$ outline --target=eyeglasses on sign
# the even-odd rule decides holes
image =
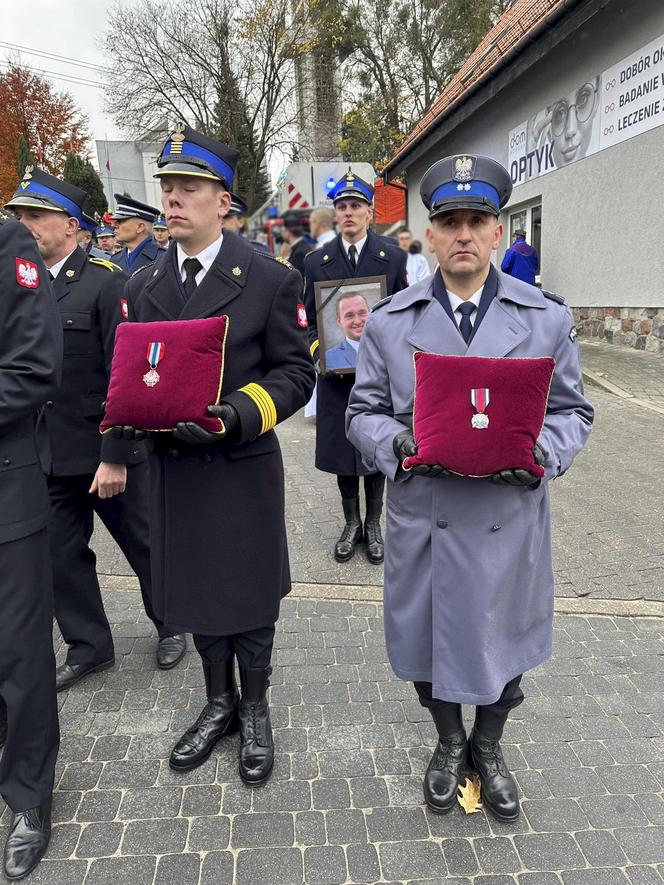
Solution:
[[[586,123],[593,114],[597,100],[597,85],[587,82],[576,91],[576,101],[569,104],[567,98],[562,99],[553,106],[551,124],[553,135],[557,137],[561,136],[565,130],[571,110],[575,109],[577,122]]]

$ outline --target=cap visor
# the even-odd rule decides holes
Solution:
[[[475,199],[462,196],[458,198],[451,198],[433,209],[429,214],[429,220],[441,214],[458,209],[466,209],[488,213],[498,216],[500,211],[494,204],[482,199]]]
[[[343,192],[335,196],[333,200],[333,204],[343,199],[357,199],[365,202],[369,205],[372,206],[372,201],[370,200],[364,195],[353,190],[354,191],[349,191]]]
[[[201,177],[216,181],[225,185],[225,181],[217,175],[201,167],[189,163],[171,163],[159,168],[153,177],[158,178],[169,174]]]
[[[60,206],[56,206],[44,200],[25,194],[27,195],[15,195],[10,201],[5,204],[5,207],[24,207],[35,208],[44,210],[61,212],[68,215],[66,208]]]

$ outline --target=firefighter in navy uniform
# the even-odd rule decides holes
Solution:
[[[113,254],[112,261],[130,275],[142,267],[152,264],[165,250],[153,237],[153,223],[159,215],[158,209],[143,203],[129,196],[121,194],[114,194],[116,208],[111,217],[116,225],[116,236],[123,243],[123,248]]]
[[[240,775],[247,784],[263,783],[272,771],[274,751],[267,696],[274,631],[281,600],[291,589],[285,522],[283,464],[274,427],[308,402],[316,378],[308,347],[305,316],[301,301],[302,280],[295,270],[264,253],[253,250],[245,240],[221,226],[229,207],[238,152],[179,123],[157,160],[162,200],[172,240],[169,250],[154,267],[137,272],[127,284],[130,318],[143,322],[229,316],[221,405],[211,405],[210,413],[223,418],[226,435],[209,434],[194,423],[179,424],[170,432],[151,435],[151,528],[155,607],[162,617],[182,630],[191,631],[202,659],[207,693],[207,706],[171,751],[170,766],[184,772],[203,763],[220,739],[240,727]],[[113,432],[131,439],[137,435],[134,427],[117,427]],[[238,660],[242,696],[237,693],[233,659]]]
[[[47,447],[40,446],[34,429],[37,412],[58,385],[62,359],[62,332],[48,277],[32,236],[22,225],[0,212],[0,372],[0,745],[5,744],[0,764],[0,794],[13,813],[4,850],[4,872],[8,879],[24,878],[39,862],[47,849],[51,828],[51,798],[59,740],[52,633],[53,604],[48,535],[49,502],[44,473]]]
[[[173,667],[186,651],[185,638],[161,623],[154,615],[151,604],[148,510],[148,467],[144,446],[101,436],[99,429],[107,387],[116,327],[126,318],[125,274],[109,261],[87,257],[75,240],[86,192],[37,168],[26,176],[8,205],[33,234],[51,276],[64,334],[64,366],[61,386],[47,402],[41,417],[49,436],[52,460],[48,483],[53,515],[50,527],[56,619],[68,648],[66,662],[56,670],[57,690],[68,688],[90,673],[113,666],[114,660],[113,638],[103,606],[95,565],[95,556],[89,545],[95,512],[101,518],[138,576],[145,609],[160,635],[156,658],[161,668]]]
[[[340,562],[349,561],[354,554],[356,545],[364,538],[367,558],[374,564],[381,564],[385,555],[380,523],[385,479],[382,474],[371,472],[364,467],[359,453],[345,436],[345,413],[351,388],[355,379],[354,374],[336,374],[330,372],[318,378],[315,464],[319,470],[335,474],[341,495],[345,526],[334,550],[335,559]],[[305,302],[309,324],[311,351],[314,359],[318,359],[318,339],[314,282],[385,275],[388,296],[407,287],[406,265],[408,256],[395,245],[369,230],[373,212],[374,188],[349,170],[331,191],[339,234],[320,248],[308,254],[304,260],[305,278]],[[366,507],[364,532],[360,513],[359,476],[364,476]]]

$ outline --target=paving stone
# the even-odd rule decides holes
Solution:
[[[481,838],[473,840],[473,847],[481,869],[485,873],[498,874],[518,870],[520,865],[518,856],[510,839],[505,837]]]
[[[76,812],[76,819],[82,822],[99,821],[109,821],[114,819],[118,812],[122,796],[121,791],[103,790],[93,790],[84,794]]]
[[[162,854],[183,850],[187,839],[188,825],[185,819],[168,819],[164,820],[142,820],[127,823],[121,847],[122,854]]]
[[[223,849],[228,847],[230,839],[230,818],[224,815],[194,817],[190,823],[187,845],[187,849],[194,852]]]
[[[332,846],[321,846],[319,847],[309,847],[304,849],[304,879],[307,885],[339,885],[346,881],[347,876],[346,857],[343,848]]]
[[[295,822],[295,840],[298,845],[321,845],[326,843],[326,835],[325,818],[322,812],[316,811],[302,812],[294,814]]]
[[[91,751],[90,758],[94,760],[104,761],[117,760],[125,758],[130,742],[130,737],[125,735],[105,735],[97,738]]]
[[[653,778],[651,773],[645,765],[614,765],[610,766],[602,766],[595,769],[597,775],[609,793],[633,793],[651,790],[653,786]]]
[[[424,812],[421,808],[412,808],[391,807],[387,808],[375,808],[366,816],[366,823],[371,842],[386,842],[406,840],[426,839],[429,835],[429,830]]]
[[[606,794],[606,788],[595,772],[589,768],[576,768],[571,770],[565,769],[550,769],[544,772],[544,777],[551,790],[552,794],[557,797],[580,797],[586,795]]]
[[[403,879],[407,880],[416,877],[429,876],[444,876],[446,872],[445,862],[440,847],[431,841],[411,841],[403,843],[383,843],[378,848],[381,867],[386,878]]]
[[[572,831],[586,829],[588,825],[588,820],[578,804],[573,799],[548,799],[544,800],[527,800],[522,803],[522,809],[534,831],[550,833],[556,832],[565,833]]]
[[[124,761],[110,762],[106,764],[99,780],[99,788],[145,788],[153,786],[156,782],[160,766],[158,761],[143,760],[141,761]]]
[[[367,839],[367,828],[364,814],[361,810],[341,809],[331,809],[325,814],[325,819],[328,842],[333,845],[343,845],[351,843],[365,843]]]
[[[53,827],[48,850],[50,858],[63,858],[70,857],[73,853],[79,839],[81,828],[79,824],[69,823],[64,823]]]
[[[632,798],[628,796],[618,795],[609,795],[580,800],[580,804],[592,826],[596,828],[613,828],[629,826],[645,826],[648,822],[646,817]]]
[[[352,799],[352,804],[354,808],[375,808],[381,806],[386,806],[390,804],[387,786],[383,778],[376,777],[372,778],[352,778],[349,780]]]
[[[654,827],[635,827],[620,829],[615,829],[614,834],[618,842],[631,862],[639,864],[655,864],[662,863],[664,856],[663,848],[664,844],[664,827]]]
[[[283,782],[271,781],[253,792],[253,810],[257,812],[280,811],[287,809],[291,811],[307,810],[311,808],[311,790],[309,784],[303,781]],[[324,782],[317,783],[337,783],[332,781]],[[244,793],[248,792],[244,786]]]
[[[442,848],[447,867],[451,875],[473,875],[478,872],[478,861],[471,842],[467,839],[453,838],[443,839]]]
[[[628,880],[624,872],[620,870],[610,870],[608,869],[598,870],[578,869],[580,870],[566,871],[562,873],[563,882],[567,885],[627,885]]]
[[[303,867],[302,854],[298,848],[273,848],[267,849],[255,848],[251,850],[242,850],[237,854],[235,885],[256,885],[261,882],[273,882],[282,885],[302,885],[303,877]]]
[[[368,844],[349,844],[346,849],[346,858],[350,880],[354,883],[373,883],[377,882],[381,874],[379,861],[377,851],[374,845]]]
[[[198,855],[188,854],[171,854],[160,857],[157,866],[156,874],[154,880],[154,885],[186,885],[198,883],[201,865],[201,859]]]
[[[576,840],[590,865],[594,867],[622,867],[626,862],[625,855],[612,833],[602,830],[592,830],[576,833]]]
[[[631,885],[660,885],[664,882],[664,878],[654,867],[642,866],[631,866],[626,869],[626,873]]]
[[[154,878],[156,863],[156,857],[139,856],[137,857],[124,857],[102,858],[93,861],[89,868],[85,881],[85,885],[115,885],[119,882],[131,883],[131,885],[152,885]]]
[[[182,789],[178,787],[157,787],[157,788],[138,790],[128,790],[123,797],[119,813],[121,817],[128,820],[139,819],[172,818],[178,814],[182,801]]]
[[[311,785],[313,808],[321,810],[350,807],[350,795],[348,781],[341,779],[324,779],[315,781]]]
[[[566,834],[526,834],[514,836],[514,843],[525,869],[544,871],[554,871],[580,868],[583,864],[583,858],[573,838]]]
[[[289,813],[252,813],[236,815],[233,819],[231,840],[233,848],[247,848],[277,846],[292,846],[294,842],[294,824],[293,815]]]
[[[45,858],[26,881],[31,885],[83,885],[87,870],[87,862],[83,860],[52,860]]]
[[[82,832],[76,848],[76,856],[82,858],[96,858],[114,855],[119,847],[124,830],[123,822],[112,822],[106,821],[102,823],[91,823],[85,826]]]
[[[180,814],[186,817],[193,817],[203,815],[217,815],[220,811],[222,791],[220,786],[212,784],[185,786]]]
[[[66,791],[70,790],[81,791],[90,790],[94,788],[99,780],[102,770],[102,763],[86,763],[74,762],[66,766],[57,787],[58,791]]]

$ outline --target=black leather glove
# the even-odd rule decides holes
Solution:
[[[121,439],[135,441],[141,441],[146,439],[149,432],[131,425],[116,425],[111,428],[111,435],[117,439]]]
[[[535,447],[533,449],[533,454],[536,464],[540,466],[545,466],[547,459],[547,454],[540,444],[536,443]]]
[[[226,402],[218,405],[210,405],[207,410],[210,415],[221,419],[224,425],[225,432],[221,434],[209,432],[194,422],[178,422],[171,432],[178,439],[189,444],[200,444],[211,443],[230,439],[239,434],[240,426],[240,420],[236,408]]]
[[[494,474],[489,478],[492,483],[500,485],[521,486],[529,486],[539,482],[541,478],[524,469],[516,468],[514,469],[506,469]]]
[[[441,465],[417,465],[407,470],[404,469],[403,464],[405,459],[416,455],[418,451],[416,443],[413,434],[411,430],[404,430],[395,436],[393,443],[393,450],[396,456],[399,460],[399,467],[403,472],[432,478],[436,477],[449,476],[450,472]]]

